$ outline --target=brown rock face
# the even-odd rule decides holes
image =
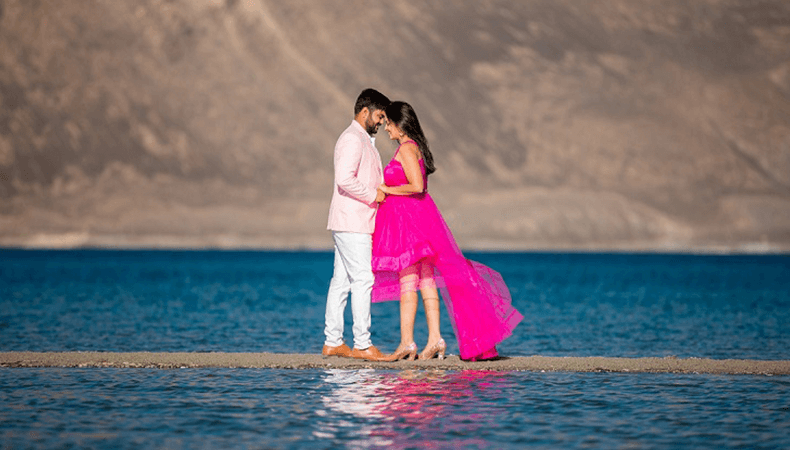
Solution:
[[[336,138],[352,119],[353,101],[360,90],[370,86],[414,106],[429,137],[438,168],[430,183],[432,193],[463,247],[545,249],[567,248],[752,251],[790,251],[790,5],[787,1],[663,0],[421,2],[177,0],[0,0],[0,246],[329,247],[330,240],[324,228],[332,186],[332,151]],[[377,139],[385,162],[395,150],[382,130]]]

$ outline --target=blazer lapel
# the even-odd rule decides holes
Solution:
[[[376,169],[379,176],[379,179],[383,179],[383,174],[382,163],[380,155],[374,143],[372,141],[371,143],[371,150],[374,154],[374,155],[376,162]]]
[[[373,138],[365,132],[364,137],[366,144],[367,151],[371,154],[375,163],[375,172],[379,175],[379,180],[383,180],[383,171],[381,159],[380,155],[373,141]]]

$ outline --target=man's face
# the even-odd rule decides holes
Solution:
[[[379,127],[383,122],[385,116],[384,111],[376,109],[371,114],[370,113],[365,121],[365,128],[369,135],[373,135],[377,133]]]

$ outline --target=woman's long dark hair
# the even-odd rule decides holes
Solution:
[[[400,128],[406,135],[415,140],[422,154],[425,164],[426,172],[426,176],[436,171],[432,155],[429,148],[428,143],[415,112],[411,105],[405,102],[399,101],[395,101],[388,106],[385,111],[387,118]]]

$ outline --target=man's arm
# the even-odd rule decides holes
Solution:
[[[357,178],[357,174],[362,156],[363,147],[359,139],[352,135],[344,135],[336,146],[334,156],[334,169],[335,181],[338,186],[353,197],[369,205],[374,203],[377,198],[377,193],[376,189],[371,189],[367,187]]]

